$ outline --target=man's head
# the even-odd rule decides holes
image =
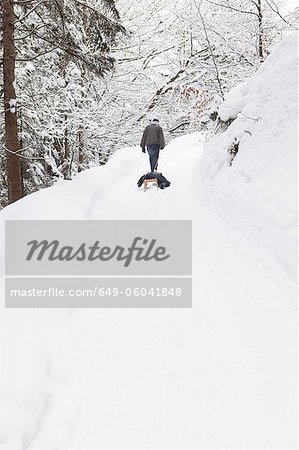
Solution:
[[[157,124],[159,124],[159,120],[156,118],[155,117],[152,121],[152,123]]]

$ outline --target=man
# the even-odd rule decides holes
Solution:
[[[165,146],[165,142],[163,130],[159,123],[159,119],[153,119],[151,124],[146,127],[143,133],[142,139],[140,145],[142,148],[142,152],[146,152],[146,146],[149,156],[150,164],[151,168],[151,172],[156,171],[158,166],[159,153],[160,149],[162,150]]]

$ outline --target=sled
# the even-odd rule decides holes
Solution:
[[[145,179],[143,183],[144,189],[144,191],[148,190],[151,187],[155,185],[156,185],[157,189],[159,189],[159,184],[157,179],[155,178],[151,178],[149,179]],[[148,186],[149,182],[151,185],[152,186]]]
[[[142,186],[144,191],[149,190],[152,186],[156,186],[159,190],[164,189],[170,186],[171,183],[161,174],[163,173],[155,172],[150,172],[140,177],[140,178],[137,183],[137,184],[140,189]]]

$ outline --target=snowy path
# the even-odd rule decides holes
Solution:
[[[278,263],[259,246],[254,246],[233,224],[223,220],[208,204],[193,172],[200,155],[199,134],[176,139],[161,155],[160,168],[173,185],[164,191],[153,189],[145,193],[135,187],[135,181],[146,171],[145,160],[138,149],[121,150],[105,167],[82,175],[80,180],[61,186],[65,190],[57,218],[118,219],[193,219],[193,308],[184,310],[108,310],[40,311],[34,320],[32,312],[27,312],[25,323],[38,322],[43,337],[40,346],[40,369],[35,405],[36,413],[25,420],[23,415],[14,446],[2,449],[55,450],[135,449],[243,448],[295,448],[295,399],[292,394],[296,383],[294,373],[296,321],[295,307],[292,303],[293,285],[286,275],[278,277]],[[47,204],[47,217],[51,217],[55,205]],[[78,193],[75,205],[71,196]],[[36,215],[45,214],[41,209]]]

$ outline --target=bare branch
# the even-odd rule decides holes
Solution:
[[[269,6],[271,10],[277,14],[283,21],[284,22],[288,25],[290,25],[290,24],[281,14],[278,8],[277,3],[276,5],[273,1],[272,3],[268,0],[264,0],[268,6]],[[273,2],[273,6],[272,4]]]
[[[14,22],[16,25],[16,23],[24,21],[27,17],[35,11],[44,1],[45,0],[40,0],[35,6],[22,17]]]
[[[194,0],[193,1],[193,2],[197,10],[202,23],[203,28],[208,46],[213,63],[215,69],[217,82],[219,87],[219,91],[223,100],[224,100],[224,95],[220,78],[220,76],[218,68],[212,46],[211,45],[207,30],[199,4]]]
[[[225,4],[217,3],[211,0],[206,0],[210,3],[216,6],[222,7],[225,8],[236,11],[243,14],[250,14],[256,16],[258,14],[252,11],[248,11],[240,9],[233,7],[228,3],[226,2]]]

